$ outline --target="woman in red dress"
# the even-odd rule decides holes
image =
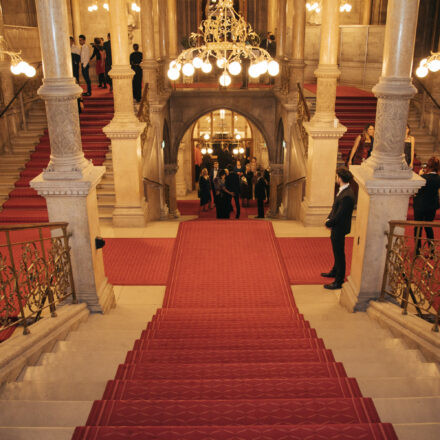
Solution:
[[[95,67],[99,82],[99,88],[106,88],[105,71],[105,67],[106,53],[100,38],[94,38],[94,46],[93,44],[94,50],[91,59],[96,58],[96,63]]]

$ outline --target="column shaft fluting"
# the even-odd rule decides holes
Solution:
[[[83,155],[78,114],[77,98],[82,93],[82,89],[76,84],[73,77],[68,33],[68,19],[66,2],[60,2],[56,0],[38,0],[36,4],[43,64],[44,76],[43,84],[38,93],[46,102],[46,109],[51,149],[51,159],[49,165],[44,174],[46,179],[76,179],[82,176],[82,169],[90,165]]]
[[[314,119],[323,123],[332,124],[335,118],[335,108],[337,79],[340,74],[338,67],[339,29],[339,0],[323,0],[321,33],[320,56],[318,69],[314,72],[317,79],[317,88],[316,111]]]
[[[376,117],[375,142],[372,157],[367,161],[366,166],[372,166],[378,174],[385,178],[389,172],[392,176],[395,172],[403,171],[410,175],[411,171],[405,166],[403,156],[404,140],[410,100],[416,92],[411,80],[412,67],[417,23],[419,0],[390,0],[388,7],[384,49],[382,74],[378,84],[372,89],[378,99]]]

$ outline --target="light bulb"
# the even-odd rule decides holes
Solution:
[[[21,73],[25,73],[26,70],[29,65],[24,61],[22,61],[18,63],[17,68],[20,74]]]
[[[180,77],[180,73],[177,69],[173,68],[170,68],[167,74],[169,79],[173,81],[175,81]]]
[[[235,148],[234,150],[233,148],[233,153],[234,155],[238,155],[239,152],[237,148]]]
[[[428,63],[428,69],[433,72],[436,72],[440,70],[440,60],[436,59],[434,59]]]
[[[242,154],[244,153],[244,148],[242,147],[239,148],[239,153]]]
[[[260,74],[259,72],[259,68],[257,64],[252,64],[249,68],[248,73],[249,71],[249,76],[252,78],[258,78]]]
[[[259,69],[260,75],[266,74],[268,70],[268,61],[266,60],[264,60],[257,64]]]
[[[277,61],[273,60],[268,63],[268,71],[269,75],[273,76],[277,76],[279,73],[280,69],[279,64]]]
[[[427,67],[423,66],[419,66],[416,71],[416,75],[421,78],[422,78],[427,76],[429,71]]]
[[[103,6],[103,8],[107,10],[108,11],[109,11],[109,7],[108,3],[104,3]]]
[[[195,57],[192,62],[192,63],[194,67],[194,68],[199,69],[202,67],[203,63],[202,59],[199,57]]]
[[[225,72],[220,76],[219,81],[222,87],[228,87],[231,83],[232,81],[230,76]]]
[[[193,76],[195,71],[194,67],[192,63],[191,63],[188,62],[184,64],[182,68],[182,71],[185,76]]]
[[[229,63],[228,69],[231,75],[237,75],[241,72],[242,68],[240,63],[237,61],[235,61],[230,64]]]
[[[221,58],[217,59],[216,63],[219,68],[222,69],[224,68],[227,61],[225,58]]]
[[[421,60],[419,65],[422,66],[426,65],[428,60],[429,59],[425,58]]]
[[[202,64],[201,70],[205,73],[207,74],[211,72],[212,70],[212,65],[207,61]]]
[[[241,138],[241,135],[239,134],[238,134],[234,137],[238,140],[242,139]]]
[[[206,140],[209,140],[210,138],[210,136],[207,132],[204,136],[205,141]]]
[[[207,149],[206,148],[202,148],[201,151],[201,152],[204,156],[207,152]]]
[[[36,73],[36,69],[33,66],[29,65],[28,65],[25,72],[24,72],[27,77],[34,77]]]
[[[172,60],[174,61],[171,61],[169,65],[169,69],[177,69],[180,73],[180,71],[182,67],[180,63],[176,63],[178,62],[176,60]]]
[[[352,5],[350,4],[346,4],[346,11],[349,12],[352,10]]]
[[[10,68],[11,72],[15,75],[19,75],[21,72],[18,66],[18,64],[12,64]]]
[[[213,149],[212,148],[208,148],[208,150],[207,148],[208,154],[212,154],[213,153]]]

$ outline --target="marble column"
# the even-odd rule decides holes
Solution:
[[[162,62],[166,61],[168,57],[168,48],[167,13],[167,2],[160,0],[156,0],[158,3],[159,32],[158,36],[159,38],[159,56]]]
[[[371,14],[372,0],[363,0],[364,4],[363,6],[362,17],[362,24],[365,25],[370,25],[371,19]]]
[[[181,217],[178,210],[177,201],[176,175],[179,167],[175,164],[165,164],[164,169],[165,181],[168,186],[169,196],[169,202],[168,206],[169,210],[169,216],[175,218]]]
[[[143,196],[143,186],[141,168],[141,145],[140,136],[147,124],[139,122],[134,113],[132,90],[132,78],[134,74],[129,64],[129,58],[127,24],[127,13],[125,0],[109,0],[112,47],[112,59],[113,63],[110,75],[113,81],[114,108],[115,110],[113,119],[103,130],[111,141],[116,199],[115,208],[113,212],[113,225],[120,227],[143,227],[146,222],[146,207]]]
[[[304,81],[304,71],[305,67],[304,58],[305,36],[306,13],[305,2],[304,0],[294,0],[293,18],[292,51],[290,62],[290,77],[291,79],[290,90],[296,90],[296,83],[298,82],[302,85]]]
[[[72,236],[70,240],[74,280],[80,301],[86,302],[92,311],[104,312],[114,306],[114,297],[113,288],[105,277],[102,252],[95,249],[95,237],[100,235],[96,191],[96,186],[100,181],[105,171],[105,167],[94,167],[92,162],[85,159],[82,149],[77,102],[82,90],[73,79],[69,41],[67,4],[56,0],[37,0],[36,5],[44,71],[43,84],[38,93],[45,101],[51,150],[50,162],[44,172],[31,181],[31,187],[46,199],[50,222],[68,222]]]
[[[188,192],[187,189],[187,185],[185,179],[185,142],[181,141],[178,153],[178,162],[177,160],[178,169],[176,175],[176,193],[177,197],[182,197],[186,196]]]
[[[419,0],[390,0],[388,6],[383,59],[382,75],[373,90],[378,99],[376,121],[375,143],[372,156],[360,166],[352,166],[351,169],[359,186],[359,193],[351,273],[343,287],[340,302],[349,310],[363,310],[368,306],[368,301],[379,296],[386,254],[386,232],[389,228],[388,224],[389,220],[406,220],[409,198],[426,182],[407,166],[403,156],[405,132],[410,100],[416,92],[411,80],[413,57],[417,23]]]
[[[79,36],[82,32],[81,31],[81,25],[80,4],[80,0],[71,0],[72,17],[73,31],[73,35],[75,40],[75,44],[79,45]]]
[[[3,98],[5,107],[13,98],[15,93],[14,92],[13,76],[10,70],[11,62],[10,58],[6,55],[0,53],[0,78]],[[17,105],[14,103],[10,108],[4,118],[2,123],[5,124],[3,128],[5,132],[7,131],[9,137],[17,133],[19,126],[19,115],[17,109]],[[5,37],[3,15],[1,5],[0,6],[0,36]],[[7,149],[11,149],[11,145],[9,144]]]
[[[178,55],[178,39],[177,16],[177,7],[176,0],[167,0],[167,20],[168,34],[169,48],[168,46],[169,51],[168,55],[170,59],[175,59]]]
[[[316,113],[310,122],[304,124],[309,136],[308,160],[307,165],[306,195],[301,207],[301,221],[308,226],[322,226],[331,209],[334,198],[334,190],[339,138],[345,133],[346,127],[340,124],[335,115],[335,108],[337,81],[340,74],[338,67],[339,27],[339,0],[323,0],[321,34],[320,57],[318,68],[315,72],[317,79]]]
[[[278,22],[278,26],[276,36],[277,49],[276,56],[280,61],[284,59],[285,55],[286,33],[286,0],[278,0],[278,17],[277,15]]]
[[[143,68],[143,82],[149,84],[149,99],[153,99],[157,94],[157,73],[158,65],[155,56],[155,43],[154,20],[154,0],[141,0],[141,29],[143,53],[142,70]]]
[[[268,18],[267,31],[272,33],[276,35],[278,26],[278,0],[268,0]]]
[[[282,164],[270,164],[270,190],[269,207],[268,217],[274,218],[278,216],[279,212],[278,205],[278,185],[282,183],[283,179],[283,175],[284,165]]]

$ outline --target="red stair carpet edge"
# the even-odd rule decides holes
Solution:
[[[337,91],[336,96],[339,97],[374,97],[374,93],[362,90],[356,87],[346,86],[337,86]],[[304,88],[315,94],[317,90],[317,84],[304,84]]]

